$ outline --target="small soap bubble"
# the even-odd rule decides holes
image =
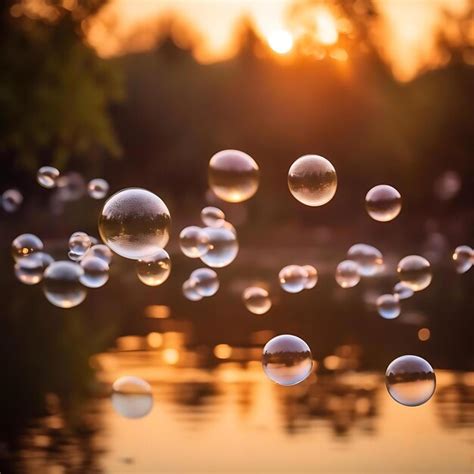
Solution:
[[[156,195],[149,191],[139,188],[127,188],[112,195],[105,203],[99,218],[99,230],[102,240],[116,253],[126,258],[137,260],[154,254],[168,244],[171,221],[170,213],[164,202]]]
[[[202,209],[201,214],[201,219],[205,226],[212,227],[221,227],[225,222],[225,216],[224,212],[220,209],[212,206],[209,206]]]
[[[203,297],[197,292],[196,287],[196,282],[194,281],[192,282],[188,279],[183,283],[182,288],[183,295],[189,300],[192,301],[198,301],[202,299]]]
[[[43,166],[38,170],[37,175],[37,180],[40,185],[45,188],[53,188],[57,185],[57,181],[60,175],[60,173],[58,169],[54,167],[50,166]]]
[[[99,257],[90,256],[86,255],[81,261],[80,265],[84,271],[84,274],[80,277],[80,281],[85,287],[90,288],[98,288],[103,286],[108,281],[109,277],[109,266],[106,261],[105,261]]]
[[[401,282],[410,288],[414,291],[420,291],[426,288],[430,285],[432,278],[430,263],[423,257],[415,255],[411,255],[403,258],[397,265],[397,271]]]
[[[386,319],[393,319],[397,318],[400,314],[401,309],[398,295],[385,294],[378,297],[376,302],[377,310],[380,316]]]
[[[86,289],[81,285],[80,278],[84,275],[84,271],[79,264],[68,261],[57,261],[50,264],[45,270],[43,280],[43,290],[45,295],[49,302],[58,307],[67,309],[79,305],[85,298],[87,294]]]
[[[300,202],[308,206],[321,206],[327,203],[334,197],[337,187],[337,177],[335,169],[331,162],[324,158],[318,155],[304,155],[296,160],[291,166],[288,173],[288,184],[291,194]]]
[[[12,243],[11,250],[13,258],[17,261],[24,257],[43,250],[43,242],[36,235],[27,233],[26,234],[22,234],[15,238]]]
[[[90,197],[97,200],[105,198],[108,193],[109,189],[109,185],[106,180],[99,178],[90,180],[87,187],[87,189]]]
[[[466,245],[461,245],[456,248],[452,256],[453,261],[455,266],[456,272],[460,274],[466,273],[471,267],[473,263],[474,252],[472,248]]]
[[[281,385],[288,386],[295,385],[303,381],[311,374],[313,362],[310,349],[306,342],[296,336],[284,334],[274,337],[266,344],[263,350],[262,363],[263,369],[266,375],[273,381]]]
[[[84,232],[74,232],[71,236],[69,240],[69,258],[75,261],[80,260],[84,256],[91,246],[91,241],[88,235]]]
[[[403,283],[402,282],[398,282],[394,287],[393,292],[394,290],[394,294],[398,295],[399,300],[402,300],[410,298],[414,293],[414,291],[409,287]]]
[[[112,261],[113,255],[112,251],[105,245],[103,244],[96,244],[98,245],[93,245],[87,252],[84,258],[89,257],[96,257],[100,258],[105,261],[108,265],[110,265]]]
[[[214,227],[207,227],[203,229],[208,239],[208,251],[204,254],[200,256],[201,261],[210,267],[221,268],[226,266],[233,262],[237,255],[239,250],[239,247],[236,234],[226,227],[212,228]]]
[[[305,270],[308,276],[307,277],[305,285],[305,289],[313,289],[316,285],[318,281],[318,274],[317,269],[313,266],[309,265],[305,265],[301,267]]]
[[[399,215],[402,205],[400,193],[394,188],[388,185],[378,185],[370,189],[365,198],[366,209],[370,217],[377,221],[384,222],[391,221]]]
[[[359,267],[357,263],[351,260],[344,260],[337,265],[336,271],[335,278],[338,284],[343,288],[351,288],[355,286],[359,283],[360,279]]]
[[[189,279],[190,283],[198,294],[203,297],[207,297],[212,296],[218,291],[219,287],[219,282],[217,274],[214,270],[207,268],[201,268],[193,271],[191,274]]]
[[[225,201],[235,203],[247,200],[255,194],[258,188],[259,182],[259,168],[257,164],[250,156],[243,152],[236,150],[224,150],[214,154],[209,163],[208,175],[210,187],[217,197]]]
[[[113,383],[113,390],[111,398],[113,407],[118,414],[126,418],[135,419],[142,418],[149,414],[153,407],[153,399],[151,386],[143,379],[133,376],[122,376]]]
[[[290,293],[297,293],[302,291],[306,286],[308,279],[308,272],[302,267],[298,265],[288,265],[281,269],[279,273],[279,278],[280,284],[283,290]]]
[[[347,254],[348,259],[358,263],[359,273],[362,276],[373,276],[380,272],[383,267],[383,257],[381,252],[375,247],[365,244],[356,244],[351,246]]]
[[[387,390],[391,397],[397,402],[403,405],[412,407],[421,405],[427,402],[432,396],[435,390],[436,384],[436,377],[433,369],[427,361],[420,357],[412,355],[405,355],[398,358],[391,362],[386,371],[385,377]]]
[[[209,246],[209,240],[207,235],[204,230],[199,227],[195,226],[188,226],[181,231],[179,238],[180,247],[184,255],[191,258],[198,258],[205,254],[208,250]]]
[[[35,252],[19,259],[17,261],[14,268],[17,279],[21,282],[28,285],[34,285],[40,282],[43,278],[44,271],[54,260],[50,255],[43,252]]]
[[[272,303],[268,291],[263,288],[259,287],[249,287],[244,290],[243,295],[243,300],[246,307],[251,313],[255,314],[260,315],[264,314],[270,310]]]
[[[164,249],[160,249],[159,251],[152,255],[144,258],[137,261],[136,268],[138,277],[143,284],[150,286],[158,286],[165,282],[169,276],[171,271],[171,261],[168,253]]]
[[[63,202],[69,202],[76,201],[83,197],[86,191],[86,185],[83,177],[79,173],[75,172],[69,172],[61,175],[57,180],[57,197],[58,201]]]
[[[21,205],[23,201],[23,195],[18,190],[14,189],[10,189],[5,191],[2,195],[2,206],[5,212],[9,213],[13,213],[17,211]]]

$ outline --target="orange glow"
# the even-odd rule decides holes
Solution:
[[[335,19],[331,13],[325,9],[318,9],[316,16],[316,32],[317,38],[319,42],[325,45],[333,45],[338,41],[339,35],[337,28]]]
[[[150,332],[147,337],[147,341],[148,345],[152,348],[158,348],[162,346],[163,342],[163,335],[157,332]]]
[[[269,45],[273,51],[279,54],[286,54],[290,52],[293,47],[293,39],[291,35],[287,31],[283,30],[280,30],[273,32],[269,35],[268,40]]]
[[[122,351],[130,351],[139,350],[143,349],[144,343],[144,338],[139,336],[124,336],[116,339],[116,344],[118,349]]]
[[[149,318],[162,319],[164,319],[169,318],[170,314],[170,309],[168,306],[162,305],[150,305],[145,308],[145,316]]]
[[[340,364],[340,359],[338,356],[334,355],[330,355],[330,356],[325,357],[323,361],[325,368],[329,370],[335,370],[339,368]]]
[[[226,344],[219,344],[215,346],[214,350],[214,354],[217,358],[222,359],[229,359],[232,354],[232,348],[230,345]]]
[[[176,365],[180,358],[178,350],[172,348],[168,348],[164,350],[162,354],[164,362],[169,365]]]
[[[429,340],[431,335],[430,330],[427,328],[421,328],[418,332],[418,336],[419,340],[423,342]]]

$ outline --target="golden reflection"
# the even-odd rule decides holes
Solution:
[[[145,308],[145,316],[149,318],[161,319],[165,319],[170,317],[170,309],[168,306],[164,305],[150,305]]]
[[[152,332],[147,335],[147,342],[150,348],[158,348],[162,346],[163,342],[163,335],[157,332]]]
[[[339,35],[335,19],[333,15],[325,8],[318,8],[315,13],[316,33],[317,38],[319,42],[325,45],[331,45],[335,44],[338,40]]]
[[[418,332],[418,339],[423,342],[429,340],[431,335],[431,333],[429,329],[427,328],[421,328]]]
[[[162,353],[163,359],[167,365],[173,365],[177,364],[180,358],[180,355],[177,349],[171,348],[166,348],[168,349],[164,349]]]
[[[219,344],[214,347],[214,355],[219,359],[227,359],[231,357],[232,353],[232,348],[230,345],[226,344]]]
[[[269,45],[273,51],[279,54],[283,55],[288,53],[292,50],[293,46],[293,39],[291,35],[288,31],[282,30],[277,31],[273,32],[269,35],[268,40]]]

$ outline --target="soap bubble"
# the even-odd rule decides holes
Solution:
[[[18,190],[14,189],[10,189],[5,191],[2,195],[2,206],[5,212],[12,213],[16,212],[21,205],[23,201],[23,196]]]
[[[40,185],[45,188],[52,188],[56,186],[60,173],[58,169],[54,167],[48,166],[43,166],[38,170],[37,175],[37,180]]]
[[[28,285],[34,285],[40,282],[43,278],[44,271],[54,260],[50,255],[42,252],[35,252],[17,260],[14,268],[17,279],[21,282]]]
[[[425,258],[415,255],[411,255],[403,258],[397,265],[397,270],[401,282],[410,288],[414,291],[420,291],[428,287],[432,279],[430,264]]]
[[[97,200],[105,198],[108,193],[109,189],[109,185],[106,180],[99,178],[90,180],[87,187],[87,189],[90,197]]]
[[[80,277],[80,281],[85,287],[92,288],[98,288],[103,286],[108,281],[109,277],[109,267],[106,261],[105,261],[99,257],[89,256],[87,255],[82,259],[80,264],[85,273]]]
[[[69,255],[70,259],[75,261],[79,260],[84,256],[91,246],[91,241],[88,235],[84,232],[74,232],[71,236],[69,240]]]
[[[402,282],[398,282],[394,287],[393,292],[394,290],[394,294],[398,295],[399,300],[402,300],[410,298],[414,293],[414,291],[409,287],[403,283]]]
[[[71,308],[80,304],[86,298],[86,289],[81,285],[80,280],[85,272],[79,264],[68,261],[57,261],[50,264],[45,271],[43,281],[44,285],[43,290],[46,297],[52,304],[61,308]]]
[[[382,222],[391,221],[399,215],[402,206],[400,193],[394,188],[388,185],[378,185],[370,189],[365,198],[367,212],[374,220]]]
[[[427,361],[420,357],[412,355],[405,355],[398,358],[391,362],[386,371],[386,386],[389,393],[392,398],[399,403],[406,406],[418,406],[428,401],[432,396],[435,390],[436,384],[436,377],[433,369]]]
[[[207,297],[212,296],[218,291],[219,287],[219,282],[218,277],[215,271],[211,269],[207,268],[201,268],[193,271],[191,274],[189,279],[190,283],[198,294],[203,297]]]
[[[43,250],[43,243],[36,235],[27,233],[18,236],[13,240],[11,248],[13,258],[16,260],[20,259],[24,257]]]
[[[196,281],[191,282],[189,279],[183,283],[182,288],[183,295],[189,300],[192,301],[198,301],[202,299],[203,297],[197,292],[196,287]]]
[[[197,258],[203,255],[208,251],[209,245],[208,237],[204,230],[199,227],[195,226],[188,226],[181,231],[179,238],[180,247],[184,255],[191,258]]]
[[[462,274],[467,272],[471,267],[473,263],[473,257],[474,253],[472,248],[466,245],[461,245],[456,248],[454,252],[452,257],[454,262],[457,273]]]
[[[386,319],[393,319],[397,318],[400,314],[400,306],[399,299],[398,295],[385,294],[378,297],[376,302],[377,310],[380,316]]]
[[[79,200],[85,193],[86,189],[86,185],[83,177],[79,173],[75,172],[69,172],[61,175],[57,180],[57,199],[62,202],[70,202]]]
[[[344,260],[337,265],[335,278],[338,284],[343,288],[350,288],[355,286],[359,283],[360,279],[359,267],[357,263],[351,260]]]
[[[201,219],[204,224],[209,227],[220,227],[224,224],[225,220],[225,216],[224,212],[220,209],[212,206],[209,206],[202,209],[201,214]]]
[[[296,160],[290,167],[288,175],[288,184],[290,192],[297,200],[306,205],[311,206],[320,206],[325,204],[331,200],[335,194],[337,187],[337,176],[334,166],[326,159],[318,155],[304,155]]]
[[[171,261],[169,255],[164,249],[161,249],[153,255],[138,260],[136,264],[137,275],[141,282],[149,286],[158,286],[165,282],[169,276],[171,271]]]
[[[96,257],[100,258],[109,265],[110,265],[112,261],[113,255],[112,251],[105,245],[103,244],[96,244],[98,245],[93,245],[87,252],[84,258],[89,257]]]
[[[149,191],[139,188],[127,188],[112,195],[105,203],[99,218],[99,230],[102,240],[116,253],[126,258],[137,260],[152,255],[166,246],[169,236],[171,218],[168,209],[163,201],[157,196]]]
[[[222,200],[235,203],[247,200],[255,194],[258,188],[259,182],[259,168],[257,164],[250,156],[243,152],[236,150],[224,150],[215,154],[210,160],[208,173],[209,181],[209,185],[213,192]]]
[[[284,334],[274,337],[264,346],[262,361],[263,369],[266,375],[273,381],[281,385],[288,386],[294,385],[299,383],[306,379],[310,374],[312,369],[312,357],[310,349],[306,342],[296,336]]]
[[[279,273],[279,279],[282,289],[290,293],[297,293],[302,291],[305,287],[307,283],[308,279],[308,274],[306,270],[302,267],[297,265],[288,265],[281,269]]]
[[[243,300],[246,307],[250,312],[259,315],[261,315],[269,311],[272,305],[271,299],[270,299],[268,291],[263,288],[259,287],[249,287],[244,290],[243,295]]]
[[[379,272],[383,264],[383,257],[381,252],[375,247],[365,244],[356,244],[351,246],[347,254],[348,259],[357,263],[360,276],[373,276]]]
[[[316,285],[318,281],[318,274],[317,269],[313,266],[309,265],[305,265],[301,267],[305,270],[307,274],[307,277],[305,285],[305,289],[313,289]]]
[[[209,244],[207,252],[200,256],[201,260],[210,267],[221,268],[226,266],[233,262],[237,255],[239,250],[238,242],[235,234],[227,228],[223,227],[217,228],[207,227],[203,230],[207,236]]]
[[[149,414],[153,406],[153,399],[151,386],[144,380],[134,376],[123,376],[116,380],[113,385],[113,391],[111,399],[113,407],[118,414],[126,418],[136,419],[141,418]]]

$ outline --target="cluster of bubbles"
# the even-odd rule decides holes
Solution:
[[[311,289],[316,286],[318,279],[318,273],[315,267],[308,265],[301,266],[297,265],[288,265],[281,269],[278,276],[281,287],[284,291],[291,293],[298,293],[306,289]]]

